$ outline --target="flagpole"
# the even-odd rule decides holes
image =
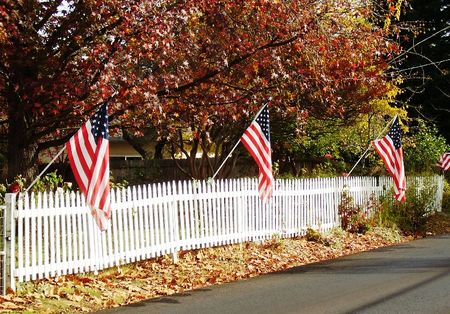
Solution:
[[[41,172],[34,180],[30,185],[25,191],[24,194],[26,194],[30,189],[37,181],[54,162],[62,153],[65,149],[65,144],[63,147],[53,159],[47,165]]]
[[[224,165],[228,159],[232,154],[237,147],[240,142],[240,139],[239,139],[230,152],[219,167],[213,175],[209,180],[213,181],[215,177]],[[266,102],[258,111],[253,120],[252,119],[252,123],[253,123],[261,112],[268,104],[268,102]]]
[[[368,147],[365,151],[346,176],[348,177],[356,167],[359,163],[364,157],[367,153],[371,147],[370,143]],[[398,115],[395,115],[394,117],[385,127],[378,135],[375,139],[375,140],[379,138],[385,131],[393,122]]]
[[[240,140],[238,140],[236,144],[235,144],[233,148],[227,156],[219,167],[213,175],[210,180],[214,180],[215,177],[224,165],[228,159],[232,154],[240,142]]]

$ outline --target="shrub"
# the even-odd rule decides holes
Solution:
[[[39,178],[31,189],[31,190],[35,192],[54,191],[58,188],[62,188],[64,181],[62,176],[58,175],[56,171],[52,172],[51,172],[40,178]],[[66,188],[69,188],[68,184]]]
[[[307,229],[305,237],[307,241],[319,243],[330,247],[334,249],[342,249],[346,235],[346,232],[342,229],[338,227],[334,227],[328,232],[324,234],[321,233],[317,230],[310,228]]]
[[[307,241],[316,242],[321,242],[322,238],[322,236],[320,232],[309,227],[308,227],[306,231],[305,237]]]
[[[428,125],[423,121],[417,119],[418,125],[411,128],[409,136],[405,137],[403,142],[405,167],[411,172],[424,174],[425,173],[436,173],[436,163],[443,152],[448,151],[449,147],[446,143],[445,138],[439,134],[438,130],[433,125]]]
[[[341,202],[338,207],[338,213],[340,217],[342,229],[355,233],[363,233],[367,232],[370,228],[370,221],[367,215],[360,206],[355,205],[353,199],[347,191],[344,191],[343,196],[342,194]]]
[[[398,214],[396,224],[401,230],[407,234],[414,234],[412,235],[424,234],[427,221],[427,216],[430,212],[427,208],[427,202],[426,198],[418,196],[420,197],[409,197],[405,203],[395,202],[393,206],[393,211],[396,211]]]
[[[450,185],[446,179],[444,182],[444,190],[442,202],[442,211],[448,213],[450,213]]]
[[[370,232],[372,234],[378,236],[387,241],[391,243],[397,243],[401,242],[402,239],[399,230],[395,228],[390,228],[378,226],[372,228]]]
[[[436,186],[429,182],[425,182],[419,188],[416,183],[409,184],[405,203],[401,203],[392,199],[392,195],[389,193],[380,199],[380,201],[375,212],[376,218],[379,226],[393,227],[397,227],[404,233],[412,235],[424,235],[426,231],[426,225],[429,215],[433,210]]]
[[[72,184],[69,182],[65,182],[60,174],[59,176],[56,171],[45,174],[47,175],[39,178],[30,189],[31,192],[58,191],[56,190],[64,191],[72,189]],[[17,175],[12,183],[5,183],[0,184],[0,204],[4,204],[4,198],[6,193],[9,192],[16,193],[20,192],[24,192],[27,187],[26,183],[26,179],[20,175]]]

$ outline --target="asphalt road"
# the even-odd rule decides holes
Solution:
[[[247,280],[201,289],[167,297],[158,298],[119,308],[98,312],[103,314],[174,313],[259,313],[321,313],[415,313],[450,314],[450,235],[428,238],[394,246],[349,256],[330,261],[293,268],[286,271],[270,274]]]

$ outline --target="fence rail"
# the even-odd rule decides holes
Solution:
[[[107,231],[99,232],[80,193],[34,193],[10,198],[11,208],[16,208],[7,222],[11,231],[8,236],[9,246],[6,253],[11,252],[6,270],[10,272],[8,286],[14,289],[16,279],[20,282],[75,273],[94,271],[167,254],[174,254],[178,251],[250,241],[261,241],[277,235],[284,237],[293,237],[304,234],[309,226],[324,231],[339,225],[338,208],[344,189],[352,196],[356,204],[366,206],[370,198],[378,198],[391,190],[392,182],[390,178],[352,177],[284,180],[276,180],[273,198],[270,203],[264,204],[259,200],[256,179],[241,179],[219,180],[211,184],[205,181],[184,181],[137,186],[125,189],[115,189],[111,191],[113,205],[111,223]],[[440,209],[442,197],[443,178],[437,176],[429,179],[415,178],[416,186],[432,185],[436,187],[435,201],[431,204],[434,209]]]

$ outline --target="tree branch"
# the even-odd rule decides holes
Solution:
[[[143,158],[143,159],[147,159],[148,155],[147,151],[132,138],[125,128],[122,128],[123,139],[129,143]]]
[[[292,43],[300,37],[300,35],[296,35],[284,40],[276,42],[276,38],[270,42],[255,49],[251,52],[245,54],[236,58],[228,63],[227,70],[232,67],[248,59],[259,52],[268,49],[274,48],[288,44]],[[171,93],[178,93],[197,85],[206,81],[222,72],[225,69],[215,69],[198,78],[195,79],[190,82],[175,88],[164,89],[157,92],[156,94],[158,97],[165,96]]]
[[[60,5],[62,2],[62,0],[57,0],[47,9],[44,15],[41,20],[34,23],[33,28],[37,31],[39,31],[47,22],[57,10],[57,9]]]
[[[450,29],[450,25],[449,25],[437,31],[432,34],[431,35],[415,44],[414,44],[408,49],[404,52],[400,54],[388,62],[390,64],[392,63],[401,57],[407,54],[416,47],[421,44],[435,36]]]
[[[38,147],[37,151],[39,152],[44,150],[50,148],[63,145],[67,142],[68,142],[75,132],[74,132],[57,139],[51,140],[44,142],[38,144]]]

